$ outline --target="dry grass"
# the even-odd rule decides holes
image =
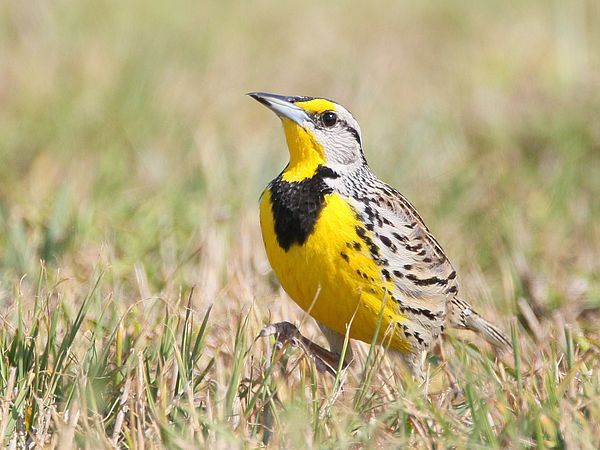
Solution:
[[[376,448],[393,446],[479,448],[598,448],[600,444],[600,256],[600,8],[596,2],[414,2],[258,2],[14,1],[0,4],[0,318],[0,434],[9,446],[173,448],[236,448],[268,445],[289,448]],[[370,347],[361,345],[358,362],[338,382],[314,371],[297,348],[271,355],[269,342],[254,339],[265,322],[284,319],[301,323],[304,334],[319,339],[318,330],[281,291],[266,261],[257,225],[257,198],[265,184],[281,170],[287,158],[277,120],[242,94],[254,90],[326,96],[343,102],[361,122],[367,156],[376,173],[404,192],[416,205],[457,266],[463,290],[481,312],[514,333],[520,351],[515,360],[498,363],[485,345],[469,335],[453,336],[430,358],[431,378],[428,396],[374,350],[372,363],[364,364]]]

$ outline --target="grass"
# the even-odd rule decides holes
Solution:
[[[117,1],[83,2],[60,0],[53,2],[4,2],[0,7],[0,313],[0,431],[5,446],[108,448],[201,447],[370,448],[411,446],[419,448],[598,448],[600,444],[600,201],[600,78],[600,9],[593,1],[540,2],[369,2],[251,2]],[[283,319],[302,324],[302,333],[320,340],[318,329],[283,293],[266,262],[257,222],[257,199],[265,184],[281,170],[287,158],[277,120],[242,94],[256,90],[333,97],[347,106],[361,123],[366,154],[375,172],[410,197],[459,270],[462,290],[480,312],[511,333],[518,352],[502,362],[474,335],[451,333],[430,357],[430,382],[422,389],[385,357],[383,349],[360,345],[355,351],[358,361],[336,380],[320,372],[294,347],[273,351],[271,342],[255,338],[264,324]]]

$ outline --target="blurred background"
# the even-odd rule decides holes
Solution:
[[[0,2],[0,380],[0,435],[45,445],[62,433],[66,444],[91,448],[140,447],[146,439],[167,448],[197,445],[213,448],[221,435],[225,447],[266,444],[322,448],[373,446],[402,448],[421,437],[428,447],[517,447],[538,445],[595,449],[600,441],[597,376],[600,315],[600,3],[596,0],[536,1],[270,1],[96,0],[7,0]],[[280,172],[289,158],[278,118],[244,94],[253,91],[329,97],[347,106],[361,124],[365,154],[375,173],[407,195],[457,267],[464,297],[508,333],[512,324],[522,360],[515,356],[515,371],[495,363],[484,345],[464,345],[455,339],[443,345],[448,357],[431,356],[432,370],[458,381],[425,401],[420,390],[390,386],[384,370],[365,385],[361,361],[353,367],[342,399],[330,394],[332,380],[325,375],[306,389],[307,372],[271,370],[268,347],[254,341],[262,326],[277,319],[301,323],[303,334],[323,342],[318,330],[282,292],[266,261],[258,224],[258,199],[265,185]],[[199,325],[212,304],[207,330]],[[354,353],[364,362],[365,346]]]
[[[255,91],[330,97],[347,106],[361,124],[366,156],[374,171],[405,194],[413,202],[458,267],[464,289],[476,304],[486,301],[505,326],[524,300],[538,317],[559,310],[567,322],[600,305],[600,3],[593,1],[523,1],[326,2],[142,1],[11,0],[0,4],[0,300],[9,307],[17,286],[35,285],[42,260],[52,279],[66,279],[73,290],[98,267],[111,268],[108,290],[123,306],[151,296],[173,296],[191,286],[200,286],[192,300],[198,308],[219,301],[236,312],[240,304],[263,303],[273,312],[271,300],[283,297],[270,273],[258,231],[257,202],[262,189],[286,165],[287,152],[278,120],[244,93]]]

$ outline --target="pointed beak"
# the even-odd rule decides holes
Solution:
[[[303,128],[305,123],[309,118],[308,114],[301,108],[294,104],[294,97],[288,97],[274,94],[257,92],[247,94],[270,109],[281,118],[286,118],[291,120]]]

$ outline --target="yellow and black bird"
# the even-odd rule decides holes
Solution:
[[[401,353],[415,375],[422,376],[422,362],[428,349],[446,325],[480,332],[486,340],[498,347],[511,348],[510,342],[504,333],[477,314],[466,301],[460,298],[456,272],[441,247],[432,235],[415,209],[402,194],[376,177],[370,169],[364,156],[359,125],[349,111],[335,102],[322,98],[279,95],[255,92],[249,95],[276,113],[282,121],[290,156],[288,165],[266,188],[260,201],[260,224],[268,258],[282,286],[292,299],[318,322],[330,345],[331,352],[339,358],[348,324],[350,338],[371,342],[382,312],[380,340],[387,334],[391,348]]]

